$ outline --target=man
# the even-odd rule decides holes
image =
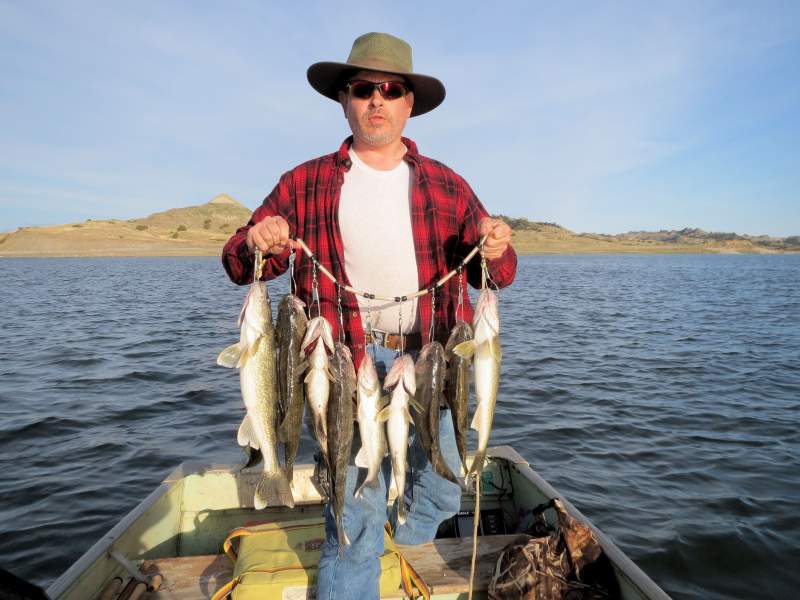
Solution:
[[[287,270],[291,250],[297,247],[291,236],[302,238],[319,260],[342,283],[380,296],[395,297],[430,288],[446,273],[456,267],[485,234],[483,250],[493,282],[502,287],[511,283],[516,271],[516,256],[510,244],[511,230],[502,220],[491,218],[465,181],[444,165],[419,153],[414,142],[401,136],[408,119],[432,110],[444,100],[445,87],[435,78],[413,72],[410,45],[388,34],[368,33],[356,39],[346,63],[321,62],[312,65],[306,74],[313,89],[341,104],[352,133],[336,153],[311,160],[286,173],[247,224],[228,241],[223,252],[223,264],[231,279],[240,285],[251,282],[254,250],[257,246],[268,256],[263,276],[270,280]],[[350,294],[319,274],[318,285],[321,312],[351,348],[357,370],[368,344],[382,376],[400,348],[415,355],[431,335],[443,343],[454,323],[460,295],[464,306],[458,317],[470,322],[473,311],[465,288],[455,276],[436,291],[415,301],[382,303]],[[369,488],[359,500],[352,496],[359,469],[352,465],[348,472],[343,525],[351,544],[340,546],[330,508],[326,512],[326,538],[318,569],[318,599],[377,598],[383,537],[390,466],[387,457],[379,490]],[[421,543],[432,540],[441,521],[456,513],[460,505],[460,488],[433,473],[418,440],[413,436],[408,458],[411,470],[405,495],[410,506],[406,524],[396,524],[396,513],[389,516],[397,543]],[[296,293],[309,305],[312,301],[313,264],[299,251],[295,262]],[[453,471],[457,473],[459,462],[450,414],[441,414],[441,451]],[[480,260],[474,259],[465,271],[467,281],[476,288],[481,284]],[[366,340],[365,327],[374,333]]]

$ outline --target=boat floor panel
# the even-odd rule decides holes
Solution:
[[[233,568],[231,561],[224,555],[204,555],[198,556],[145,560],[140,568],[145,575],[160,574],[164,579],[159,591],[144,594],[144,600],[207,600],[221,587],[231,579]],[[399,547],[404,556],[431,589],[432,594],[438,595],[468,592],[472,545],[472,538],[445,538],[421,545]],[[500,551],[521,536],[515,535],[494,535],[479,537],[474,590],[486,592]],[[384,597],[393,598],[403,598],[402,590],[398,590],[397,594]]]
[[[414,569],[429,586],[433,595],[468,592],[472,551],[472,537],[466,538],[441,538],[429,543],[412,546],[397,546]],[[485,592],[488,588],[499,554],[509,544],[525,537],[517,534],[480,536],[478,539],[474,590]]]

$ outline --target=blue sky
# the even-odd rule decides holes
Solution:
[[[800,235],[800,2],[543,3],[425,2],[346,4],[341,3],[199,2],[0,2],[0,230],[103,218],[133,218],[174,207],[202,204],[223,191],[254,209],[286,170],[306,159],[333,151],[349,132],[339,107],[310,89],[304,74],[311,62],[345,60],[355,37],[367,31],[388,31],[411,42],[416,71],[441,78],[449,92],[442,107],[410,121],[406,131],[426,154],[443,161],[467,178],[490,212],[556,222],[575,231],[611,233],[688,227],[780,236]]]

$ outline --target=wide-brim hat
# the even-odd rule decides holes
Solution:
[[[369,70],[401,75],[407,80],[414,93],[414,103],[411,114],[412,117],[426,113],[434,109],[444,100],[446,92],[443,84],[437,78],[413,72],[411,47],[407,42],[388,34],[375,32],[362,35],[355,40],[346,63],[328,62],[318,62],[310,66],[307,71],[307,78],[312,87],[321,94],[335,101],[339,101],[338,95],[348,75],[363,70]]]

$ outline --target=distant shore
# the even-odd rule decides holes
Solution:
[[[251,210],[225,194],[220,194],[206,204],[173,209],[138,219],[121,220],[110,219],[41,227],[22,227],[13,232],[0,233],[0,258],[56,258],[143,257],[220,256],[225,243],[236,230],[251,218]],[[640,232],[612,235],[573,232],[555,223],[533,222],[523,218],[514,218],[498,215],[509,223],[513,230],[512,244],[519,254],[598,254],[602,253],[659,254],[689,253],[694,254],[768,254],[800,252],[800,236],[781,238],[765,236],[744,236],[733,233],[715,233],[691,228],[675,231]]]

